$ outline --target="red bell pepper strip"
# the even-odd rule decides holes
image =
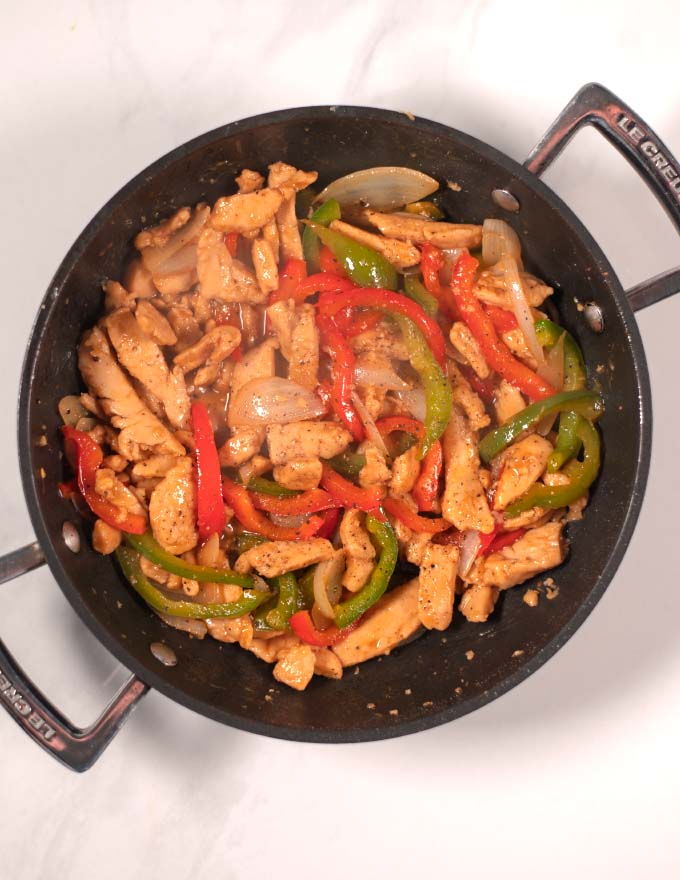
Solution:
[[[440,517],[436,518],[429,518],[420,516],[409,507],[403,499],[392,497],[385,497],[382,503],[383,509],[400,521],[414,532],[434,534],[447,530],[452,524]]]
[[[497,385],[492,376],[482,379],[476,374],[472,368],[465,364],[457,364],[458,368],[474,392],[485,402],[490,404],[494,402],[497,388]]]
[[[383,316],[381,312],[377,310],[372,310],[357,312],[355,313],[351,307],[347,307],[337,313],[334,317],[334,321],[339,330],[348,338],[355,336],[362,332],[372,329],[381,321]]]
[[[487,315],[491,320],[497,332],[502,334],[513,330],[518,327],[518,323],[514,313],[506,309],[497,306],[484,303],[483,308]]]
[[[335,292],[354,288],[354,284],[349,280],[331,272],[321,272],[309,276],[300,281],[292,295],[296,302],[301,303],[308,297],[324,292]]]
[[[363,440],[365,433],[363,424],[352,404],[351,397],[354,384],[355,355],[330,315],[317,313],[317,323],[323,343],[328,349],[333,360],[331,393],[330,397],[332,408],[351,433],[356,442]]]
[[[306,264],[304,260],[295,258],[289,258],[283,267],[279,274],[279,287],[271,293],[269,300],[269,304],[287,300],[292,298],[299,302],[304,301],[297,298],[297,290],[302,281],[306,278],[307,274]]]
[[[254,507],[268,513],[283,516],[295,516],[314,513],[337,507],[336,501],[324,490],[316,488],[291,497],[277,497],[251,490],[250,494]]]
[[[383,496],[383,490],[378,486],[366,488],[361,488],[348,481],[332,468],[328,463],[324,461],[321,481],[321,485],[338,504],[338,506],[348,508],[357,508],[367,512],[372,511],[380,506]]]
[[[195,454],[197,493],[197,522],[199,538],[202,542],[215,533],[222,534],[226,525],[226,515],[222,494],[220,464],[209,414],[205,405],[200,402],[194,402],[191,407],[191,419],[195,445]]]
[[[229,253],[232,258],[236,257],[237,253],[239,234],[235,232],[225,234],[225,244]]]
[[[456,321],[461,319],[459,311],[449,289],[440,281],[439,274],[440,270],[444,268],[445,260],[443,253],[432,244],[424,243],[421,250],[421,269],[423,277],[423,282],[428,292],[437,299],[440,308],[449,319]]]
[[[436,441],[422,460],[421,469],[412,491],[412,495],[420,511],[433,512],[439,492],[439,482],[443,466],[443,456],[440,442]]]
[[[435,320],[428,315],[417,303],[405,296],[383,288],[354,288],[340,293],[322,293],[318,302],[319,314],[332,316],[349,305],[370,308],[376,308],[400,314],[411,320],[423,334],[433,354],[442,367],[445,365],[445,340],[441,329]]]
[[[553,396],[557,393],[553,386],[514,357],[503,341],[499,338],[492,321],[488,316],[473,291],[474,275],[479,263],[464,249],[454,266],[451,283],[451,289],[463,319],[477,341],[484,356],[490,367],[534,401]]]
[[[347,277],[343,267],[339,261],[334,255],[332,251],[326,245],[322,245],[319,254],[319,263],[321,272],[328,273],[333,273],[342,277],[345,278]]]
[[[72,499],[79,491],[76,479],[74,478],[67,481],[58,483],[57,486],[60,496],[66,500]]]
[[[383,438],[387,437],[391,433],[395,431],[400,431],[411,434],[418,440],[422,440],[425,432],[424,425],[416,419],[402,415],[396,415],[383,418],[376,422],[376,427]]]
[[[274,542],[279,540],[288,541],[303,540],[314,537],[325,521],[319,516],[312,516],[310,520],[297,528],[276,525],[263,514],[255,508],[246,487],[235,484],[231,479],[224,477],[222,486],[224,499],[233,510],[236,518],[247,531],[259,534]]]
[[[108,501],[95,491],[96,473],[103,460],[103,454],[100,446],[86,433],[65,425],[62,430],[65,442],[65,449],[67,457],[76,471],[78,489],[93,513],[107,524],[124,532],[143,534],[147,528],[147,521],[144,515],[129,512]]]
[[[315,536],[328,539],[331,539],[337,528],[341,513],[340,508],[336,507],[325,511],[322,516],[323,522]]]
[[[336,644],[344,639],[359,623],[359,619],[341,630],[334,624],[324,630],[316,630],[309,611],[303,610],[295,613],[288,620],[293,633],[303,642],[315,647],[327,647]]]
[[[523,536],[527,530],[523,528],[518,529],[506,532],[493,532],[488,535],[480,535],[481,540],[480,549],[477,556],[482,556],[489,555],[513,544]]]

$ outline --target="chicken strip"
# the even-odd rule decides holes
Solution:
[[[494,409],[498,423],[501,424],[511,418],[526,407],[526,403],[520,391],[506,380],[502,379],[497,388],[493,403]]]
[[[491,420],[480,397],[475,393],[467,380],[453,361],[447,360],[447,374],[451,384],[453,401],[465,414],[473,431],[477,431],[489,425]]]
[[[121,309],[107,316],[104,322],[110,339],[116,351],[119,361],[125,368],[161,405],[167,419],[173,427],[180,429],[186,426],[189,417],[190,403],[182,372],[178,370],[170,371],[160,347],[146,335],[133,314],[127,309]]]
[[[398,330],[386,322],[382,321],[373,328],[364,331],[351,338],[350,343],[354,351],[358,353],[373,351],[398,360],[409,361],[409,354]]]
[[[299,569],[329,559],[334,553],[333,545],[326,539],[318,538],[308,540],[292,541],[269,541],[253,547],[240,555],[235,564],[235,570],[242,573],[249,573],[253,568],[261,575],[268,578]]]
[[[276,465],[282,465],[294,460],[314,458],[331,458],[344,450],[351,441],[351,433],[336,422],[310,421],[299,421],[281,425],[270,425],[267,429],[267,438],[270,459]]]
[[[354,509],[347,509],[344,514],[339,529],[340,537],[346,552],[346,567],[341,584],[354,593],[365,585],[373,571],[376,552],[363,523],[364,515],[361,511]]]
[[[292,300],[277,302],[267,308],[267,317],[277,336],[282,353],[288,362],[288,378],[308,389],[315,390],[318,384],[319,348],[319,336],[315,318],[315,307],[309,303],[295,307]]]
[[[480,271],[474,286],[474,294],[483,302],[498,306],[507,310],[512,310],[512,303],[510,295],[507,291],[504,276],[495,274],[493,268]],[[552,295],[553,289],[528,273],[521,272],[520,276],[523,289],[529,304],[532,308],[539,308],[548,296]]]
[[[143,331],[156,343],[162,346],[169,346],[177,344],[177,337],[167,318],[150,302],[146,300],[141,300],[136,304],[135,313],[136,320]]]
[[[464,617],[470,622],[480,623],[485,622],[493,611],[500,591],[496,587],[490,586],[481,586],[475,584],[466,589],[461,598],[459,605],[459,610]]]
[[[232,400],[243,386],[254,379],[272,377],[275,373],[275,353],[278,343],[272,339],[268,339],[259,345],[249,350],[234,367],[231,379],[230,401]],[[265,437],[265,427],[234,426],[235,419],[230,406],[227,411],[227,423],[232,430],[232,435],[219,450],[220,464],[226,467],[240,466],[259,452]]]
[[[545,471],[548,459],[554,448],[549,441],[537,434],[531,434],[514,443],[505,450],[499,458],[498,476],[495,487],[493,509],[503,510],[525,493]]]
[[[198,542],[198,533],[196,527],[196,492],[192,461],[186,455],[171,469],[152,492],[149,507],[150,519],[153,535],[165,550],[174,555],[178,555],[194,548]]]
[[[442,504],[442,516],[462,531],[472,529],[488,534],[494,530],[495,525],[479,475],[480,470],[477,437],[464,414],[454,405],[450,421],[443,438],[443,448],[445,467],[445,488]]]
[[[490,369],[480,348],[479,344],[465,323],[459,322],[454,322],[449,333],[449,337],[452,344],[466,362],[480,378],[485,379],[490,375]]]
[[[217,299],[224,302],[261,304],[267,300],[268,291],[262,289],[255,276],[239,261],[231,256],[226,246],[223,233],[208,226],[202,233],[197,243],[197,275],[201,297],[205,300]]]
[[[531,529],[513,544],[476,561],[466,579],[481,588],[498,588],[503,590],[516,585],[540,573],[560,565],[566,556],[567,546],[562,536],[563,523],[554,521]]]
[[[399,269],[404,269],[416,265],[420,262],[420,251],[415,247],[407,242],[369,232],[340,220],[333,220],[330,225],[331,229],[340,233],[351,239],[376,251],[384,256],[386,260]]]
[[[421,463],[418,457],[418,444],[416,444],[394,459],[392,466],[392,473],[389,488],[390,493],[396,496],[400,496],[411,492],[419,475]]]
[[[262,293],[267,295],[278,288],[279,284],[279,279],[277,262],[277,258],[270,242],[263,238],[258,238],[252,241],[251,250],[251,256],[258,284]]]
[[[243,169],[240,174],[234,179],[237,185],[240,193],[245,194],[251,193],[261,189],[264,184],[264,178],[259,172],[248,169]]]
[[[416,217],[405,217],[399,214],[388,214],[368,210],[364,213],[370,223],[380,229],[383,235],[402,240],[421,244],[429,242],[440,248],[476,248],[481,245],[482,235],[482,227],[478,225],[437,222]]]
[[[209,331],[198,341],[192,346],[184,350],[174,358],[174,363],[177,370],[184,374],[201,367],[195,374],[194,381],[195,386],[210,385],[217,379],[222,364],[235,350],[241,342],[241,332],[236,328],[229,325],[218,325]]]
[[[283,201],[283,195],[278,189],[266,188],[255,191],[219,198],[215,204],[210,218],[210,223],[213,228],[222,232],[229,232],[246,233],[258,230],[274,217]]]
[[[308,644],[299,644],[279,651],[278,659],[273,670],[273,675],[276,680],[298,691],[304,690],[311,680],[315,670],[316,659],[314,652]]]
[[[185,455],[184,447],[151,411],[144,405],[114,357],[107,339],[101,328],[95,327],[84,335],[79,350],[78,364],[80,372],[91,394],[98,399],[99,405],[115,429],[119,431],[118,447],[121,454],[130,461],[138,461],[150,454]]]
[[[459,548],[454,545],[441,545],[430,543],[425,546],[421,557],[419,578],[418,611],[420,622],[428,629],[446,630],[452,621],[456,586],[456,577],[459,558]]]
[[[322,461],[318,458],[297,459],[282,465],[278,465],[273,468],[273,476],[275,481],[286,488],[297,490],[308,490],[318,487],[322,476]]]

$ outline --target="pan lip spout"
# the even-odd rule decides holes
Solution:
[[[331,743],[367,742],[415,733],[452,721],[493,701],[535,672],[569,640],[597,604],[614,576],[630,542],[641,508],[649,472],[652,434],[652,408],[649,376],[640,332],[616,273],[585,226],[550,188],[518,162],[489,145],[456,129],[433,121],[392,110],[348,105],[320,105],[279,110],[232,122],[201,135],[173,149],[133,177],[97,213],[74,242],[58,268],[39,307],[29,340],[22,369],[18,409],[18,436],[19,464],[24,494],[35,533],[55,579],[75,611],[102,644],[145,683],[192,710],[233,727],[261,735],[300,742]],[[452,694],[446,705],[423,708],[422,715],[409,719],[382,713],[345,727],[325,728],[297,723],[286,726],[227,710],[204,700],[172,682],[168,674],[140,661],[123,639],[94,616],[68,573],[50,535],[43,510],[46,500],[32,462],[36,428],[31,409],[34,404],[35,366],[41,344],[65,283],[93,239],[115,210],[151,179],[191,154],[234,135],[270,125],[323,122],[347,117],[409,127],[457,141],[479,155],[481,161],[495,162],[508,177],[497,185],[501,186],[516,178],[550,205],[575,232],[603,274],[618,311],[630,351],[640,427],[630,493],[620,532],[609,556],[596,579],[588,594],[558,633],[534,653],[518,659],[515,667],[496,685],[473,696]],[[322,681],[318,686],[341,688],[343,683]]]

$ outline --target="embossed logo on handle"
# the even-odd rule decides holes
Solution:
[[[649,137],[647,131],[637,122],[625,113],[621,112],[618,116],[616,122],[618,128],[625,134],[627,138],[639,151],[656,174],[667,183],[665,184],[674,194],[678,202],[680,202],[680,174],[663,153],[656,142]]]
[[[25,718],[27,723],[36,730],[45,741],[49,743],[57,733],[34,708],[28,701],[21,692],[17,690],[9,679],[0,668],[0,695],[4,701],[8,703],[17,714]]]

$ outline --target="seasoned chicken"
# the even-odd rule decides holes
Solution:
[[[297,459],[282,465],[274,466],[273,475],[275,481],[287,488],[297,490],[308,490],[318,487],[322,474],[322,463],[319,458],[314,457],[310,458]]]
[[[281,650],[278,655],[278,659],[273,671],[274,678],[290,687],[300,691],[304,690],[311,680],[314,674],[316,658],[312,648],[306,644],[300,644]]]
[[[152,303],[146,300],[141,300],[136,304],[135,315],[137,322],[143,331],[152,340],[159,345],[166,346],[175,345],[177,342],[177,337],[168,320]]]
[[[264,178],[259,172],[248,169],[243,169],[240,175],[234,178],[240,193],[245,194],[254,192],[262,188],[264,184]]]
[[[482,400],[473,390],[468,382],[453,361],[447,360],[447,374],[451,384],[453,401],[465,414],[473,431],[478,431],[490,424],[490,417],[486,411]]]
[[[269,541],[253,547],[240,555],[235,564],[235,570],[244,573],[250,572],[253,568],[261,575],[268,578],[277,576],[286,572],[293,571],[328,559],[333,555],[334,549],[330,541],[322,538],[314,538],[309,540],[291,541]]]
[[[315,660],[314,673],[326,677],[334,679],[341,679],[343,674],[343,667],[338,657],[328,648],[313,648]]]
[[[188,422],[190,403],[182,372],[178,370],[170,371],[160,347],[143,331],[135,317],[128,309],[120,309],[109,315],[104,322],[110,339],[116,351],[119,361],[125,368],[161,405],[167,419],[174,428],[183,428]]]
[[[120,453],[129,461],[138,461],[148,453],[161,454],[184,455],[185,451],[182,445],[161,422],[142,402],[113,356],[106,336],[98,326],[84,334],[80,347],[78,363],[81,374],[92,395],[97,398],[101,408],[115,429],[120,431],[117,442]]]
[[[423,550],[420,566],[418,602],[418,613],[420,622],[428,629],[446,630],[452,621],[456,585],[456,578],[459,556],[459,548],[454,545],[441,545],[430,543]]]
[[[392,473],[389,486],[389,490],[392,495],[399,496],[409,493],[413,488],[418,477],[421,463],[418,457],[418,444],[416,444],[394,459],[392,466]]]
[[[378,228],[384,235],[410,242],[422,244],[428,242],[440,248],[476,248],[481,245],[482,233],[482,227],[477,225],[434,222],[416,216],[406,217],[401,214],[388,214],[367,210],[365,215],[369,222]]]
[[[347,509],[344,514],[340,526],[340,537],[346,552],[346,567],[341,584],[354,593],[365,585],[373,571],[376,552],[369,535],[363,525],[364,515],[361,511],[354,509]]]
[[[387,654],[401,642],[414,634],[421,626],[418,614],[418,602],[419,584],[416,578],[386,593],[365,615],[357,627],[342,641],[331,648],[345,668],[382,654]]]
[[[251,256],[258,284],[263,294],[268,294],[278,288],[279,284],[279,279],[277,262],[277,258],[270,242],[263,238],[258,238],[253,240],[251,248]]]
[[[319,336],[315,318],[315,307],[309,303],[296,307],[292,300],[276,302],[267,308],[267,317],[278,338],[282,354],[289,363],[288,376],[291,380],[311,390],[315,390],[318,384],[319,348]]]
[[[303,253],[302,244],[296,212],[295,203],[295,194],[293,192],[284,199],[276,214],[276,222],[278,227],[280,256],[282,260],[295,259],[303,259]]]
[[[416,265],[420,262],[420,251],[408,242],[375,234],[340,220],[335,220],[330,223],[330,228],[346,236],[351,239],[376,251],[384,256],[386,260],[399,269],[404,269]]]
[[[553,449],[549,441],[537,434],[530,434],[509,446],[499,458],[498,469],[498,476],[495,487],[494,500],[494,509],[503,510],[524,494],[543,473]]]
[[[252,620],[249,614],[236,618],[210,618],[205,621],[209,634],[217,640],[226,643],[237,643],[243,648],[247,649],[251,646],[254,635],[254,630]]]
[[[526,363],[532,370],[536,370],[537,366],[537,362],[530,350],[522,331],[518,328],[512,330],[501,334],[502,339],[513,354],[518,358]]]
[[[480,378],[485,379],[490,375],[490,369],[481,351],[479,344],[467,326],[462,322],[454,322],[450,330],[449,337],[452,344],[466,362]]]
[[[409,354],[398,330],[386,322],[382,321],[373,328],[364,331],[351,338],[350,343],[354,351],[358,353],[371,351],[380,353],[390,358],[405,361],[409,361]]]
[[[216,299],[226,302],[259,304],[266,301],[268,292],[261,287],[255,275],[238,260],[231,257],[224,240],[224,234],[211,227],[206,227],[199,238],[197,246],[197,276],[200,286],[201,297],[205,300]]]
[[[178,457],[174,455],[165,454],[152,456],[142,461],[136,463],[132,468],[132,476],[142,478],[152,478],[165,476],[178,462]]]
[[[149,513],[153,535],[165,550],[174,555],[178,555],[194,548],[199,540],[196,528],[196,492],[191,459],[185,456],[167,473],[152,493],[149,505]]]
[[[476,561],[466,579],[480,587],[494,587],[505,589],[516,585],[542,572],[561,564],[566,555],[566,544],[562,537],[563,522],[549,522],[545,524],[531,529],[513,544]]]
[[[175,367],[182,375],[200,367],[195,374],[194,381],[195,386],[210,385],[217,379],[222,364],[238,347],[241,341],[241,334],[238,329],[229,325],[218,325],[209,331],[198,341],[192,346],[185,349],[174,358]]]
[[[157,293],[151,274],[147,268],[145,267],[141,258],[134,258],[128,265],[123,277],[123,285],[126,290],[129,291],[131,296],[140,299],[149,299],[154,297]]]
[[[108,555],[114,552],[120,544],[122,539],[122,532],[118,529],[112,526],[100,519],[97,519],[93,527],[92,540],[92,544],[95,551],[103,555]]]
[[[105,311],[108,313],[121,308],[133,308],[136,301],[135,295],[129,292],[117,281],[107,280],[103,286],[105,297]]]
[[[213,228],[222,232],[231,232],[244,233],[258,230],[274,217],[283,200],[283,194],[277,189],[266,188],[246,193],[242,193],[218,199],[214,206],[210,219],[210,223]]]
[[[244,385],[257,378],[268,378],[275,375],[275,353],[278,343],[272,339],[267,339],[259,345],[247,351],[239,362],[235,364],[231,380],[231,400]],[[219,451],[221,465],[227,467],[240,465],[259,452],[265,437],[265,428],[244,426],[234,427],[234,416],[229,407],[227,411],[227,424],[233,429],[232,434]]]
[[[351,433],[336,422],[308,421],[301,421],[280,425],[270,425],[267,429],[267,438],[270,459],[276,466],[298,459],[308,459],[314,457],[328,459],[342,452],[352,440]]]
[[[263,428],[243,426],[234,429],[232,436],[228,438],[219,450],[219,460],[222,467],[238,467],[242,465],[258,453],[264,440],[265,432]]]
[[[497,422],[501,424],[511,418],[526,407],[526,403],[520,391],[504,379],[502,379],[497,388],[494,398],[494,409]]]
[[[182,208],[168,220],[154,228],[145,230],[136,236],[135,245],[140,251],[144,267],[150,272],[154,285],[160,292],[164,299],[170,299],[190,287],[196,282],[197,241],[210,213],[208,205],[198,205],[193,212],[187,208]]]
[[[268,186],[277,188],[285,186],[291,187],[296,191],[300,191],[306,188],[316,181],[318,177],[318,171],[306,172],[282,162],[276,162],[269,166],[268,182]]]
[[[474,286],[474,294],[483,302],[512,311],[512,303],[509,294],[506,289],[505,281],[503,276],[494,274],[493,268],[483,270],[479,275]],[[548,296],[553,293],[553,289],[528,273],[521,272],[520,276],[523,289],[529,304],[532,308],[539,308]]]
[[[290,648],[300,644],[299,639],[294,634],[284,633],[271,637],[259,636],[253,639],[248,649],[260,659],[266,662],[271,663],[275,662],[278,656]]]
[[[275,218],[271,218],[273,219],[264,225],[261,230],[262,238],[268,243],[275,258],[278,263],[280,248],[280,238],[277,224]]]
[[[445,467],[445,489],[442,501],[442,516],[461,530],[475,529],[487,535],[494,530],[494,522],[479,475],[479,456],[476,436],[462,412],[454,405],[451,418],[443,438],[443,448]]]
[[[464,617],[470,622],[485,622],[493,611],[500,591],[496,587],[490,586],[482,586],[475,584],[466,589],[461,598],[459,605],[459,610]]]
[[[137,514],[145,515],[145,511],[136,495],[121,481],[113,470],[102,466],[96,470],[94,488],[96,493],[104,499],[114,505],[122,511]]]
[[[203,334],[200,326],[190,309],[184,306],[175,305],[170,308],[167,313],[168,321],[177,338],[175,350],[177,352],[181,351],[193,345],[200,339]]]
[[[366,462],[359,474],[359,483],[361,487],[366,488],[374,485],[385,484],[391,479],[391,472],[386,462],[385,456],[374,444],[369,441],[364,441],[357,451],[365,456]]]

